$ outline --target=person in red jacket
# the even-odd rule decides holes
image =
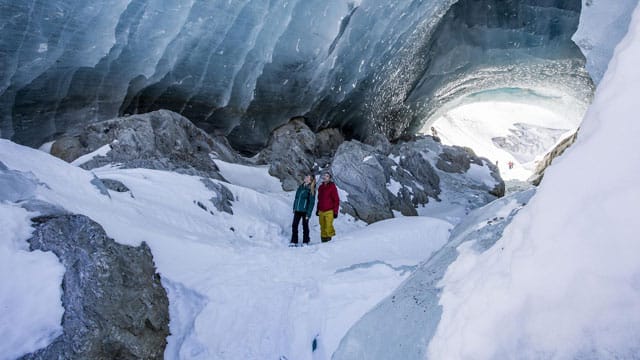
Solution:
[[[322,182],[318,189],[318,201],[316,215],[319,215],[319,222],[321,230],[321,242],[329,242],[334,235],[335,237],[335,230],[333,226],[333,220],[338,217],[339,205],[340,201],[336,185],[332,181],[330,173],[324,173],[322,176]]]

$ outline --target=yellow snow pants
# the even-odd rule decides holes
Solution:
[[[328,211],[318,211],[319,217],[319,221],[321,232],[321,238],[327,238],[335,236],[335,230],[333,226],[333,222],[334,218],[332,209]]]

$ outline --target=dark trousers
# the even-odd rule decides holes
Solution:
[[[294,212],[294,216],[292,226],[292,232],[291,243],[298,243],[298,226],[301,219],[303,226],[303,242],[308,244],[310,240],[309,235],[309,222],[306,216],[306,212]]]

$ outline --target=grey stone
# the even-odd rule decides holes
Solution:
[[[292,191],[296,189],[305,175],[311,172],[314,166],[314,153],[316,150],[316,136],[306,124],[299,118],[297,118],[273,131],[270,138],[267,147],[258,155],[263,163],[269,164],[269,174],[280,179],[282,183],[282,188],[286,191]]]
[[[63,136],[54,142],[51,147],[50,153],[55,156],[68,162],[72,161],[86,153],[84,146],[82,146],[78,137],[70,136]]]
[[[489,194],[499,197],[505,196],[505,184],[501,177],[497,166],[487,159],[476,156],[472,149],[464,147],[442,145],[442,150],[436,163],[436,167],[441,170],[450,173],[466,173],[469,169],[471,164],[475,164],[481,166],[487,165],[491,172],[491,176],[496,180],[496,184],[492,189],[488,189]]]
[[[497,197],[504,197],[506,190],[506,186],[504,181],[500,175],[499,168],[493,163],[487,159],[483,158],[485,163],[491,170],[491,175],[497,182],[493,189],[490,190],[489,193]]]
[[[216,141],[181,115],[165,110],[159,110],[153,112],[108,120],[87,125],[76,135],[66,135],[52,144],[52,153],[68,161],[74,160],[78,156],[92,152],[107,144],[112,148],[105,156],[97,156],[80,166],[86,169],[91,169],[109,164],[118,163],[127,168],[145,168],[174,171],[186,174],[222,179],[211,157],[216,157],[228,161],[236,161],[232,150],[227,147],[227,143]]]
[[[339,129],[334,128],[322,129],[316,133],[316,147],[315,152],[316,158],[316,162],[320,168],[326,167],[330,163],[338,148],[345,140],[343,135]]]
[[[419,151],[414,149],[416,142],[410,142],[393,146],[387,142],[381,141],[376,147],[355,141],[349,141],[340,146],[331,167],[334,173],[334,178],[337,185],[349,194],[348,199],[343,200],[343,210],[352,215],[369,223],[393,217],[392,210],[396,210],[406,216],[417,216],[416,206],[429,203],[429,197],[437,199],[440,192],[439,184],[440,180],[434,168],[429,162]],[[396,193],[392,193],[388,188],[398,187]],[[397,162],[392,158],[398,158]]]
[[[440,179],[436,171],[431,164],[421,152],[411,146],[407,146],[404,144],[399,146],[398,153],[400,159],[398,164],[411,173],[418,183],[422,185],[424,190],[428,196],[437,199],[440,192],[439,183],[440,185]],[[414,141],[409,144],[416,144]],[[425,201],[421,203],[426,203],[426,199]]]
[[[550,152],[546,154],[540,162],[538,162],[535,170],[533,175],[527,180],[533,184],[533,185],[538,186],[542,180],[545,172],[548,166],[550,166],[554,159],[562,155],[566,149],[570,147],[574,143],[577,138],[578,130],[576,132],[559,142]]]
[[[451,173],[464,173],[468,171],[473,160],[472,156],[476,156],[469,149],[458,146],[444,146],[436,164],[437,168],[443,171]],[[482,165],[482,162],[474,162],[479,165]]]
[[[122,193],[126,192],[130,192],[130,189],[125,185],[121,182],[117,180],[109,179],[102,178],[101,181],[107,189],[113,191]]]
[[[110,198],[111,198],[107,188],[100,178],[99,179],[94,173],[92,181],[90,181],[92,185],[94,185],[99,190],[101,194]]]
[[[376,147],[355,141],[344,142],[339,148],[331,166],[336,185],[348,193],[347,199],[342,199],[342,207],[343,211],[369,223],[393,217],[393,209],[407,216],[417,215],[416,207],[429,203],[430,199],[439,201],[443,186],[450,192],[454,192],[455,203],[473,209],[504,195],[504,185],[497,168],[487,160],[476,156],[468,149],[443,145],[429,136],[415,137],[409,141],[393,144],[389,151],[382,140]],[[467,174],[471,164],[488,167],[496,184],[493,188]]]
[[[334,181],[339,188],[345,190],[349,195],[347,199],[342,199],[348,206],[343,206],[343,211],[353,211],[350,215],[369,223],[393,217],[390,194],[386,187],[390,177],[389,171],[384,168],[381,154],[376,153],[374,147],[355,141],[346,141],[338,149],[331,166]]]
[[[369,145],[373,146],[376,150],[384,155],[389,155],[392,150],[392,145],[385,135],[379,133],[374,134],[370,135],[366,138],[364,142]]]
[[[149,247],[144,242],[138,247],[117,244],[107,236],[101,226],[85,216],[80,215],[41,216],[33,219],[35,230],[29,241],[31,250],[52,251],[60,260],[66,270],[62,284],[63,294],[62,302],[65,309],[62,321],[63,333],[48,346],[25,356],[21,359],[162,359],[169,330],[169,315],[167,294],[160,281],[160,275],[156,272]]]
[[[202,178],[201,180],[205,185],[209,189],[215,192],[217,196],[210,199],[210,201],[218,211],[225,212],[233,215],[232,203],[235,199],[233,193],[225,186],[223,184],[214,182],[208,178]]]

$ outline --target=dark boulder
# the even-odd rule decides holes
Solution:
[[[356,141],[346,141],[339,147],[331,166],[334,181],[338,187],[349,194],[347,199],[341,199],[344,204],[343,209],[355,217],[369,223],[393,217],[391,202],[392,195],[387,188],[390,177],[388,165],[384,160],[384,156],[377,153],[373,147]]]
[[[554,159],[562,155],[566,149],[570,147],[577,139],[578,131],[572,134],[558,143],[553,149],[544,156],[542,160],[537,163],[534,173],[528,180],[532,185],[538,186],[541,182],[543,178],[545,172],[548,166],[550,166]]]
[[[259,163],[269,164],[269,174],[281,180],[283,190],[288,191],[295,190],[302,181],[304,175],[310,173],[314,167],[315,162],[316,142],[316,136],[301,118],[295,118],[288,123],[276,129],[272,133],[267,146],[259,155]]]
[[[101,226],[84,215],[52,215],[34,218],[35,233],[29,240],[31,250],[52,251],[66,268],[62,286],[63,290],[62,302],[65,310],[62,321],[63,334],[47,347],[25,356],[21,359],[162,359],[169,332],[169,320],[168,299],[155,268],[149,247],[144,242],[138,247],[121,245],[108,238]]]
[[[51,153],[67,161],[71,161],[82,155],[90,153],[106,145],[111,148],[106,155],[99,155],[80,165],[86,169],[90,169],[116,163],[128,168],[143,168],[174,171],[187,174],[222,179],[212,158],[219,158],[226,161],[237,162],[237,158],[226,142],[219,137],[215,140],[184,117],[168,110],[159,110],[153,112],[108,120],[90,124],[74,135],[68,134],[53,143]]]
[[[342,199],[343,211],[369,223],[393,217],[394,210],[406,216],[417,215],[417,207],[427,204],[431,200],[439,201],[443,189],[454,194],[456,204],[464,204],[471,209],[481,206],[504,194],[504,185],[497,168],[487,160],[476,156],[468,149],[443,145],[429,136],[416,138],[392,145],[380,138],[370,138],[371,145],[361,143],[357,141],[346,141],[339,147],[331,165],[331,170],[337,186],[349,194],[346,199]],[[471,165],[476,165],[485,170],[471,169]],[[478,177],[478,172],[485,175]]]

